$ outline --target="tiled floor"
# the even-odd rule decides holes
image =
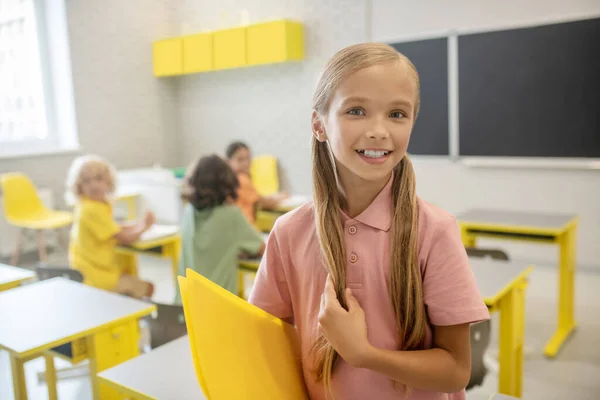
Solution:
[[[577,279],[577,319],[579,326],[577,333],[565,346],[556,360],[546,360],[541,353],[546,340],[551,336],[554,326],[556,305],[557,279],[555,267],[538,266],[532,274],[527,294],[526,327],[526,340],[527,352],[524,369],[524,400],[595,400],[600,399],[600,343],[597,339],[600,329],[600,271],[579,271]],[[156,283],[155,301],[170,302],[174,295],[174,290],[169,262],[154,258],[140,258],[141,275]],[[64,400],[91,400],[90,387],[88,378],[62,379],[59,384],[59,399]],[[43,360],[33,360],[26,365],[29,398],[35,400],[47,398],[45,386],[37,382],[37,372],[45,370]],[[7,400],[12,399],[12,384],[7,353],[0,351],[0,399]],[[468,400],[488,400],[491,394],[495,393],[497,385],[497,377],[491,372],[486,378],[484,385],[469,392],[467,396]],[[497,348],[497,338],[495,329],[490,354]],[[498,328],[497,316],[493,316],[494,328]],[[66,365],[57,359],[57,368]],[[60,262],[61,256],[55,257]]]

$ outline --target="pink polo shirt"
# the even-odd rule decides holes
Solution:
[[[313,356],[311,350],[318,328],[317,316],[327,274],[321,260],[314,219],[314,206],[310,203],[278,219],[270,235],[249,302],[282,319],[293,318],[300,335],[304,377],[311,399],[325,400],[323,385],[315,381]],[[489,318],[489,314],[476,285],[461,238],[457,222],[453,216],[419,198],[419,248],[418,257],[423,282],[424,298],[430,324],[443,326],[475,322]],[[352,220],[342,213],[347,260],[347,282],[365,312],[369,342],[379,348],[394,350],[400,347],[397,332],[397,325],[389,295],[388,283],[391,263],[390,251],[392,214],[391,179],[365,211]],[[340,359],[332,377],[336,400],[403,399],[402,392],[395,389],[390,378],[371,370],[353,368]],[[465,391],[449,394],[412,389],[409,400],[453,400],[466,399]],[[427,326],[425,349],[432,347],[431,326]]]

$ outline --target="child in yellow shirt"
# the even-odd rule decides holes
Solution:
[[[113,218],[113,213],[110,197],[115,192],[116,176],[114,168],[106,161],[98,156],[88,155],[75,159],[70,168],[67,183],[68,189],[67,194],[75,203],[75,218],[72,228],[69,249],[69,259],[71,267],[81,272],[84,277],[84,283],[101,289],[112,291],[138,298],[150,298],[154,290],[154,284],[139,279],[135,276],[124,273],[123,268],[115,263],[115,249],[117,244],[132,244],[151,227],[155,220],[154,214],[147,212],[144,221],[128,225],[119,225]]]

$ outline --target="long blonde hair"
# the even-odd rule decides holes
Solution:
[[[401,350],[421,349],[424,345],[426,328],[426,316],[423,299],[423,291],[417,255],[418,223],[418,212],[415,189],[415,177],[413,167],[409,157],[405,155],[399,164],[395,167],[392,188],[392,198],[394,206],[392,232],[392,254],[389,290],[399,332]],[[346,308],[343,293],[346,286],[346,256],[342,223],[339,217],[343,200],[336,184],[336,171],[327,143],[318,141],[313,137],[312,145],[314,206],[317,235],[325,267],[332,278],[339,301]],[[414,72],[417,88],[419,87],[419,78],[415,67],[407,58],[388,45],[371,43],[350,46],[336,53],[328,63],[318,82],[313,98],[313,109],[321,116],[327,115],[332,97],[339,84],[350,75],[362,69],[383,63],[394,62],[406,63]],[[325,386],[328,397],[333,397],[332,380],[332,372],[339,358],[337,353],[321,334],[315,342],[313,348],[317,361],[316,370],[317,380],[322,381]],[[417,95],[414,117],[418,115],[419,99]]]

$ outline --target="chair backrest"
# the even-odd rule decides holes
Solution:
[[[180,305],[153,303],[157,306],[157,311],[154,318],[147,318],[150,327],[151,347],[153,349],[174,340],[187,334],[187,330],[185,322],[183,306]]]
[[[0,176],[0,182],[2,190],[3,205],[6,218],[9,222],[21,220],[32,216],[44,212],[45,208],[31,180],[25,175],[21,173],[7,173]]]
[[[261,155],[253,158],[250,171],[251,180],[258,193],[262,196],[266,196],[274,194],[279,191],[279,180],[277,166],[277,161],[275,157],[270,155]]]
[[[470,257],[483,258],[489,257],[494,260],[509,261],[509,257],[507,253],[501,250],[495,249],[470,248],[466,248],[467,255]]]
[[[471,374],[467,389],[482,385],[484,379],[487,373],[488,372],[484,362],[484,356],[489,345],[491,333],[491,323],[489,319],[475,324],[471,324],[470,329],[471,357]]]
[[[63,277],[63,278],[82,283],[84,279],[81,272],[67,267],[49,267],[42,264],[36,265],[35,271],[38,278],[41,281],[58,277]]]

